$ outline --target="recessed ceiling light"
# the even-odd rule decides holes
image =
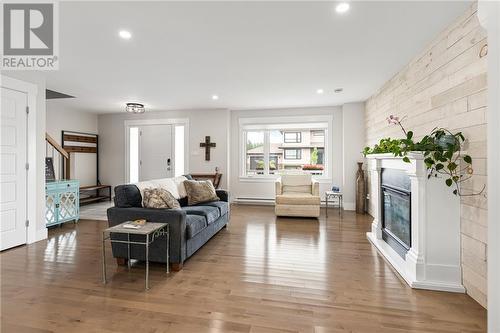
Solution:
[[[333,91],[336,93],[341,93],[343,90],[343,88],[338,88]]]
[[[318,94],[323,94],[324,92],[324,90],[322,89],[317,89],[316,92]]]
[[[130,32],[125,30],[121,30],[120,32],[119,30],[119,36],[123,39],[130,39],[132,36]]]
[[[212,100],[218,100],[219,98],[219,96],[217,95],[212,95],[211,99],[212,97]]]
[[[341,2],[339,3],[338,3],[335,9],[337,13],[342,14],[347,12],[350,8],[350,4],[347,2]]]

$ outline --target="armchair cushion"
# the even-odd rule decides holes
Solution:
[[[276,196],[276,204],[297,205],[319,205],[320,203],[320,197],[318,196],[313,196],[312,194],[302,193],[284,193],[284,194]]]
[[[297,186],[284,185],[282,188],[282,192],[285,193],[306,193],[311,194],[312,192],[312,188],[311,184],[307,185],[295,185]]]
[[[281,188],[282,193],[291,192],[303,193],[307,193],[312,194],[312,176],[309,174],[301,174],[299,175],[283,175],[281,178],[282,187]]]

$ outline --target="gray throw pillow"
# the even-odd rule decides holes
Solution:
[[[164,189],[158,188],[147,188],[144,190],[143,207],[148,208],[163,208],[176,209],[180,209],[180,203],[175,199],[171,193]]]
[[[183,182],[186,189],[188,200],[188,205],[195,205],[200,203],[219,200],[216,194],[215,188],[211,182],[207,180],[203,181],[187,180]]]

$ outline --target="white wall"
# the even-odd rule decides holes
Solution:
[[[219,167],[220,171],[223,175],[220,187],[226,188],[228,184],[228,135],[227,137],[229,110],[191,110],[147,112],[141,115],[129,114],[125,113],[100,115],[98,121],[100,152],[100,177],[102,183],[114,186],[125,183],[127,178],[126,173],[125,133],[124,120],[159,119],[189,119],[189,135],[188,168],[185,172],[196,173],[200,172],[209,173],[215,172],[215,167]],[[216,143],[216,148],[211,149],[211,161],[205,161],[204,149],[199,147],[200,142],[204,142],[205,136],[211,136],[211,141]]]
[[[31,71],[8,71],[4,75],[31,83],[37,86],[36,110],[31,110],[30,116],[34,116],[36,124],[36,144],[28,146],[29,161],[34,154],[37,165],[31,165],[30,168],[36,168],[36,188],[29,188],[29,192],[34,191],[36,195],[33,195],[34,203],[29,203],[35,205],[35,217],[34,222],[36,226],[34,236],[28,231],[28,243],[39,241],[47,238],[47,230],[45,224],[45,137],[46,117],[45,94],[45,89],[46,85],[44,76],[39,72]],[[31,198],[32,193],[28,193],[28,198]]]
[[[61,145],[61,134],[62,130],[90,133],[97,134],[98,130],[98,115],[96,114],[69,109],[63,106],[60,100],[55,99],[46,101],[46,132]],[[70,178],[79,180],[81,186],[96,184],[96,154],[84,153],[71,153],[70,174]],[[54,162],[56,170],[58,169],[57,160]],[[49,150],[49,157],[51,155]]]
[[[342,105],[342,130],[343,138],[342,142],[343,146],[343,196],[345,209],[354,210],[355,208],[355,194],[356,182],[357,162],[363,162],[364,159],[361,153],[365,145],[365,110],[364,103],[350,103]]]
[[[231,181],[230,186],[232,198],[253,198],[274,200],[274,181],[251,179],[253,180],[240,179],[239,170],[240,153],[239,132],[239,118],[268,117],[275,117],[280,116],[287,117],[296,116],[333,115],[333,127],[332,131],[329,135],[332,154],[329,157],[329,165],[331,178],[320,182],[320,192],[322,193],[331,188],[332,184],[343,187],[342,180],[342,109],[337,106],[331,106],[329,107],[295,108],[281,109],[253,110],[245,110],[231,111],[230,140],[230,155]]]

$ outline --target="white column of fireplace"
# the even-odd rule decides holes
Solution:
[[[374,203],[372,230],[367,233],[367,237],[384,257],[399,273],[412,288],[457,292],[465,292],[462,282],[460,256],[460,202],[459,197],[454,195],[451,188],[446,185],[443,178],[428,177],[423,155],[418,153],[408,154],[411,163],[407,163],[389,154],[375,154],[367,156],[370,181],[371,199]],[[382,169],[394,169],[406,171],[411,180],[411,246],[404,259],[390,246],[382,238],[382,206],[381,173]]]

